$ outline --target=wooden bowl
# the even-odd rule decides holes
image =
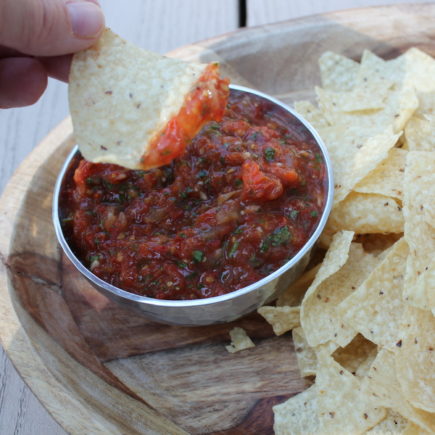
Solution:
[[[156,324],[121,308],[98,294],[63,257],[57,245],[51,220],[51,200],[55,179],[61,165],[73,144],[70,121],[65,119],[35,150],[20,167],[9,183],[1,199],[0,214],[0,282],[1,338],[4,348],[25,381],[56,420],[70,433],[199,433],[273,433],[272,406],[305,389],[310,382],[300,378],[290,334],[274,337],[270,327],[257,315],[251,315],[231,324],[196,328],[184,328]],[[328,49],[358,59],[365,47],[388,59],[415,45],[430,54],[435,55],[435,3],[371,8],[325,14],[241,31],[176,50],[171,55],[190,60],[208,61],[220,60],[235,83],[247,85],[276,96],[286,102],[313,96],[312,89],[319,82],[317,62],[319,55]],[[223,346],[229,342],[228,331],[236,325],[245,328],[257,347],[230,355]]]

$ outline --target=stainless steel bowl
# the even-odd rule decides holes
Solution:
[[[132,308],[153,320],[164,323],[188,326],[208,325],[232,321],[255,310],[264,304],[273,300],[295,280],[299,277],[309,262],[311,250],[319,237],[325,225],[331,209],[333,197],[333,179],[331,163],[325,145],[313,127],[292,109],[276,99],[255,90],[239,86],[231,85],[231,89],[244,92],[250,93],[275,103],[287,111],[290,117],[294,118],[304,125],[318,145],[325,161],[327,172],[326,201],[324,210],[316,229],[302,249],[290,260],[281,267],[266,277],[248,286],[224,295],[204,299],[190,300],[162,300],[141,296],[128,292],[109,284],[98,277],[82,264],[71,249],[62,231],[59,215],[59,196],[64,182],[65,176],[75,161],[74,157],[78,154],[78,147],[74,148],[66,160],[59,174],[55,187],[53,201],[53,220],[56,233],[59,243],[67,256],[77,269],[98,291],[122,305]]]

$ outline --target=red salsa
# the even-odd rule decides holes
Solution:
[[[170,120],[166,128],[155,138],[148,151],[141,159],[141,166],[146,169],[162,166],[169,163],[183,152],[188,141],[193,138],[203,125],[209,121],[222,119],[229,94],[229,79],[222,79],[219,75],[219,68],[217,63],[208,65],[192,90],[186,97],[183,105],[178,114]]]
[[[64,232],[74,252],[91,271],[102,279],[129,292],[160,299],[196,299],[222,295],[246,286],[268,275],[293,257],[307,241],[317,225],[324,207],[326,192],[326,169],[322,154],[310,133],[283,109],[257,96],[232,90],[222,122],[209,122],[188,145],[181,156],[165,166],[147,171],[129,170],[112,164],[96,164],[80,159],[62,190],[60,208]]]

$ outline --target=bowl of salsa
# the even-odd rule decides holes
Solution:
[[[74,266],[103,294],[120,303],[134,308],[153,320],[180,325],[203,325],[232,321],[254,310],[275,297],[300,275],[308,263],[312,249],[326,223],[331,207],[333,195],[332,169],[325,146],[315,130],[292,109],[266,94],[239,86],[231,85],[230,97],[222,121],[208,123],[187,146],[183,154],[166,166],[145,171],[128,169],[112,164],[92,163],[83,159],[77,147],[72,150],[60,172],[54,191],[53,220],[59,243]]]

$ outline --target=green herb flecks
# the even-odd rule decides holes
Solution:
[[[220,124],[216,122],[212,122],[208,124],[209,129],[210,129],[217,132],[220,132]]]
[[[89,257],[89,261],[90,267],[91,269],[97,266],[98,266],[100,259],[101,261],[101,256],[98,254],[94,255],[92,255]]]
[[[73,216],[67,216],[69,217],[62,218],[61,221],[62,224],[65,224],[73,222],[74,219]]]
[[[237,239],[233,244],[228,254],[229,258],[233,258],[238,250],[239,242]]]
[[[293,209],[289,211],[288,215],[292,220],[296,220],[299,214],[299,211],[297,210]]]
[[[94,176],[88,176],[85,181],[88,186],[95,186],[99,184],[100,184],[101,180],[100,177]]]
[[[265,149],[264,154],[264,158],[269,162],[273,161],[275,158],[275,156],[276,152],[274,148],[269,147]]]
[[[291,239],[291,233],[288,227],[286,225],[275,230],[274,231],[271,235],[271,242],[272,246],[277,246],[285,244]]]
[[[199,263],[201,263],[203,260],[204,262],[205,255],[202,251],[198,250],[194,250],[192,253],[192,257],[194,262]]]
[[[109,191],[114,191],[118,190],[120,186],[115,184],[111,183],[108,181],[104,179],[101,180],[101,181],[105,189]]]
[[[198,178],[204,178],[208,176],[208,171],[204,169],[203,169],[199,171],[198,170],[197,177]]]
[[[260,252],[263,253],[267,252],[270,247],[271,246],[275,247],[287,244],[291,239],[291,232],[287,226],[283,226],[276,229],[263,240],[260,245]]]
[[[187,263],[186,263],[183,261],[177,261],[177,263],[176,263],[179,268],[186,269],[188,267]]]
[[[270,246],[270,239],[267,237],[261,242],[260,247],[260,252],[263,253],[267,252]]]

